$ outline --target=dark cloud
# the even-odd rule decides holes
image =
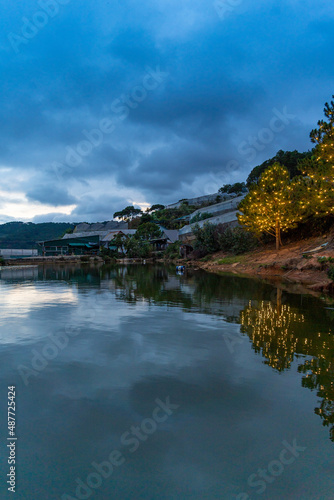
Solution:
[[[48,204],[52,205],[56,207],[58,206],[71,205],[75,204],[78,200],[73,196],[72,196],[67,192],[66,188],[61,188],[54,185],[50,183],[42,185],[37,184],[27,191],[26,195],[27,199],[33,201],[37,201],[41,203]]]
[[[6,179],[6,189],[14,191],[17,184],[30,201],[51,204],[58,218],[56,206],[77,204],[73,217],[78,220],[105,220],[129,201],[127,190],[136,193],[136,199],[153,203],[157,200],[172,202],[177,198],[194,195],[194,185],[201,185],[203,193],[215,183],[244,180],[253,166],[274,155],[278,149],[308,150],[311,146],[308,134],[322,116],[323,105],[333,92],[333,31],[334,8],[329,2],[320,2],[283,0],[279,4],[273,0],[254,2],[245,0],[233,8],[224,19],[220,19],[212,1],[172,1],[167,3],[148,0],[100,3],[88,1],[79,6],[75,1],[59,7],[59,11],[47,24],[14,50],[12,34],[22,36],[23,18],[33,19],[41,4],[26,2],[17,5],[0,0],[2,36],[0,40],[2,87],[0,98],[0,165],[12,171]],[[268,127],[274,108],[281,110],[285,107],[296,117],[251,160],[239,152],[240,145]],[[97,130],[105,117],[115,122],[115,129],[73,167],[65,164],[69,147],[76,151],[86,138],[84,131]],[[142,86],[149,67],[169,74],[154,89],[148,90],[141,102],[129,101],[127,117],[122,121],[111,105],[119,98],[122,103]],[[238,167],[229,168],[232,159]],[[55,162],[64,168],[55,170]],[[15,172],[25,174],[19,178]]]

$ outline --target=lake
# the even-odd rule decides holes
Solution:
[[[193,271],[178,276],[173,267],[139,265],[111,267],[65,266],[1,270],[0,396],[1,412],[1,497],[29,500],[110,499],[150,500],[191,499],[271,499],[333,499],[334,383],[333,307],[325,299],[300,294],[255,279]],[[7,429],[8,387],[15,388],[15,418],[15,441]],[[15,457],[15,468],[9,477],[9,456]],[[15,482],[15,495],[8,490],[7,480]]]

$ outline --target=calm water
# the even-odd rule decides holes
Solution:
[[[334,409],[333,328],[334,311],[321,299],[286,292],[260,281],[245,278],[218,276],[197,272],[178,277],[172,268],[139,266],[110,268],[42,268],[2,272],[0,282],[1,339],[0,361],[1,497],[33,500],[89,498],[106,499],[239,499],[334,499]],[[17,421],[17,482],[15,495],[7,491],[7,388],[16,385]]]

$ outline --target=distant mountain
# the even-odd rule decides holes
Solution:
[[[39,241],[45,241],[62,237],[67,230],[72,230],[75,228],[75,224],[65,223],[39,223],[39,224],[19,222],[11,222],[0,225],[0,249],[6,249],[10,248],[15,249],[29,249],[37,247],[36,242]]]

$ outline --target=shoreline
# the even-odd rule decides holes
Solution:
[[[7,261],[7,265],[0,267],[0,270],[51,264],[64,265],[68,264],[95,265],[114,264],[118,265],[137,264],[144,264],[184,265],[189,269],[196,270],[200,269],[212,273],[225,273],[261,279],[277,283],[287,283],[296,285],[305,292],[322,292],[330,295],[334,293],[334,284],[327,274],[332,259],[334,267],[334,238],[332,234],[287,244],[278,251],[270,244],[248,253],[237,255],[232,255],[225,252],[219,252],[211,254],[200,260],[180,259],[169,260],[149,258],[145,259],[139,258],[127,258],[119,259],[109,262],[98,256],[94,256],[84,259],[80,256],[31,257]]]
[[[271,244],[245,254],[235,255],[219,252],[199,260],[187,262],[189,267],[202,269],[208,272],[221,273],[229,273],[258,278],[283,283],[296,284],[310,292],[314,291],[334,294],[334,283],[328,276],[328,271],[334,264],[334,241],[329,235],[316,238],[311,238],[298,243],[294,242],[286,245],[277,251]]]

